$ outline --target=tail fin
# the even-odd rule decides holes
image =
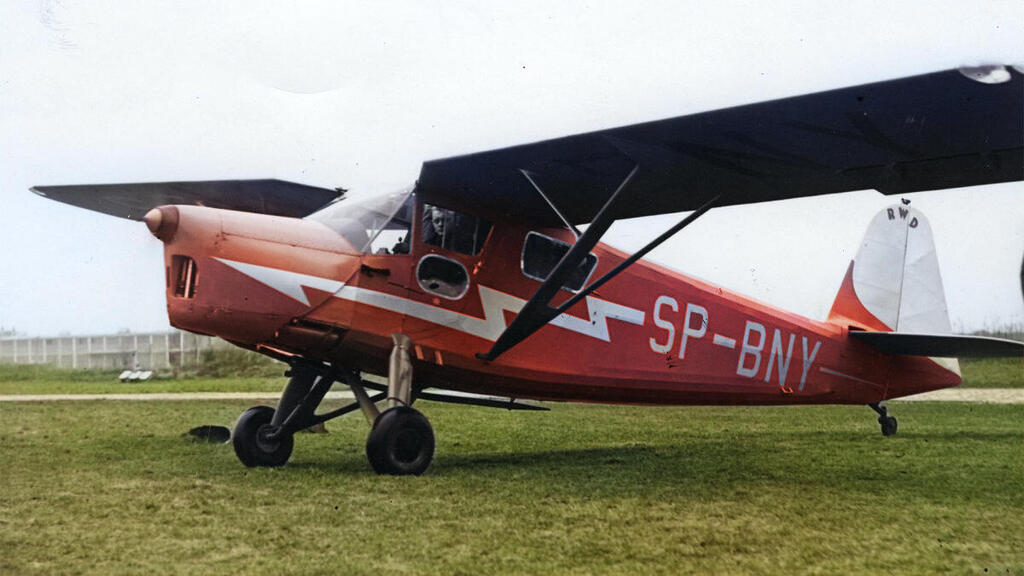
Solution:
[[[950,334],[951,328],[931,228],[926,218],[920,211],[904,203],[884,209],[871,221],[857,255],[850,265],[828,317],[829,322],[865,330],[889,332],[894,331],[924,334]],[[958,368],[951,365],[956,360],[945,360],[939,363],[958,373]]]
[[[851,263],[829,315],[830,322],[871,330],[948,334],[951,330],[932,234],[928,221],[920,211],[907,205],[894,205],[883,210],[871,221],[857,255]]]

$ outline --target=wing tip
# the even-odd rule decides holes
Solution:
[[[1001,84],[1012,81],[1013,76],[1011,69],[1020,74],[1024,74],[1024,66],[1017,64],[1012,65],[996,64],[983,64],[979,65],[969,65],[961,66],[958,70],[960,74],[969,79],[984,84]]]

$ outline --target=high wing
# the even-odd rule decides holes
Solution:
[[[31,189],[37,194],[64,203],[120,217],[139,220],[152,208],[166,204],[194,205],[282,216],[302,217],[314,212],[340,196],[338,191],[278,180],[267,179],[263,180],[235,180],[54,186],[36,186]]]
[[[986,66],[945,71],[690,115],[426,162],[422,167],[416,190],[425,201],[466,211],[495,220],[516,219],[534,226],[590,224],[488,351],[476,356],[491,362],[568,309],[713,206],[734,205],[868,189],[894,194],[1022,180],[1024,176],[1024,74],[1020,68]],[[616,219],[684,211],[693,213],[557,308],[549,304],[571,273]]]
[[[562,222],[521,171],[528,172],[550,202],[573,224],[590,222],[619,183],[636,167],[637,172],[613,216],[620,218],[693,210],[717,193],[727,193],[716,205],[741,204],[866,189],[895,194],[1021,180],[1024,176],[1024,75],[1019,68],[993,66],[939,72],[696,114],[426,162],[421,169],[417,190],[428,202],[455,207],[493,218],[516,218],[538,226]]]

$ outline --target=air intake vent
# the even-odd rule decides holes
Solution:
[[[173,285],[175,297],[184,298],[194,298],[197,282],[197,269],[194,260],[189,257],[175,254],[172,258],[172,277],[174,281]]]

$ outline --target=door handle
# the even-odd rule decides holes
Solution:
[[[390,268],[383,268],[373,267],[366,264],[362,264],[360,268],[361,272],[369,276],[379,275],[384,276],[390,276],[391,272]]]

